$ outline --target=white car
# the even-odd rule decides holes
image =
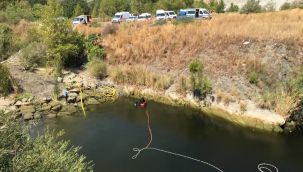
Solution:
[[[156,20],[163,20],[167,19],[167,15],[164,10],[157,10],[156,13]]]
[[[112,20],[112,23],[118,23],[125,22],[128,18],[129,20],[130,15],[131,16],[129,12],[119,12],[115,14]]]
[[[92,21],[92,17],[88,15],[81,15],[79,16],[74,18],[72,24],[73,22],[73,26],[75,26],[79,24],[87,24],[91,22]]]
[[[201,9],[181,9],[180,12],[180,16],[183,16],[195,18],[204,18],[211,19],[212,17],[210,13],[209,13],[207,9],[203,8],[199,8]]]
[[[165,13],[167,17],[167,19],[176,19],[177,17],[176,13],[173,11],[165,11]]]
[[[146,21],[151,20],[151,14],[147,13],[143,13],[138,16],[138,21]]]
[[[133,22],[138,20],[138,16],[135,16],[133,15],[129,17],[126,21],[127,22]]]

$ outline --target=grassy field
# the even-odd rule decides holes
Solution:
[[[250,14],[249,15],[233,13],[215,14],[213,20],[206,20],[196,21],[189,23],[175,22],[171,22],[161,26],[149,23],[134,23],[121,25],[116,33],[105,36],[102,43],[106,49],[108,62],[113,65],[121,64],[128,68],[138,64],[147,66],[150,71],[162,73],[165,72],[174,78],[173,82],[177,84],[181,80],[180,76],[189,78],[188,65],[193,59],[199,59],[204,65],[205,72],[209,77],[213,84],[215,93],[224,90],[224,94],[232,97],[225,99],[252,99],[257,102],[261,107],[273,109],[280,112],[280,114],[286,114],[292,103],[287,104],[283,104],[281,100],[291,101],[284,85],[295,76],[303,65],[303,10],[293,10],[268,13]],[[281,105],[289,106],[286,108],[281,109]],[[240,94],[233,94],[236,92]]]

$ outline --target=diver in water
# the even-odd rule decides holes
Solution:
[[[145,108],[147,104],[146,99],[143,97],[140,99],[136,102],[135,102],[134,106],[135,104],[135,107]]]

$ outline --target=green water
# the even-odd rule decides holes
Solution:
[[[153,133],[153,141],[151,146],[186,155],[201,160],[208,162],[218,167],[226,172],[258,172],[257,165],[263,162],[274,164],[279,170],[279,172],[299,172],[303,171],[303,135],[287,135],[258,132],[243,128],[234,126],[229,123],[219,119],[211,118],[196,111],[186,108],[178,108],[150,102],[147,109],[151,118],[151,125]],[[144,110],[137,109],[133,107],[134,100],[128,99],[120,99],[116,103],[91,107],[86,119],[80,114],[70,117],[64,117],[45,121],[43,127],[48,126],[53,129],[64,129],[66,133],[65,137],[71,140],[72,144],[82,147],[81,153],[82,153],[95,163],[94,170],[105,172],[190,172],[215,172],[216,170],[210,166],[183,158],[174,156],[160,152],[148,150],[141,153],[137,159],[130,159],[134,153],[131,148],[145,146],[148,142],[149,135],[147,127],[147,122]]]

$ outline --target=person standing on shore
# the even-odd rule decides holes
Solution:
[[[68,96],[68,92],[65,88],[63,92],[64,99],[65,98],[67,104]]]

